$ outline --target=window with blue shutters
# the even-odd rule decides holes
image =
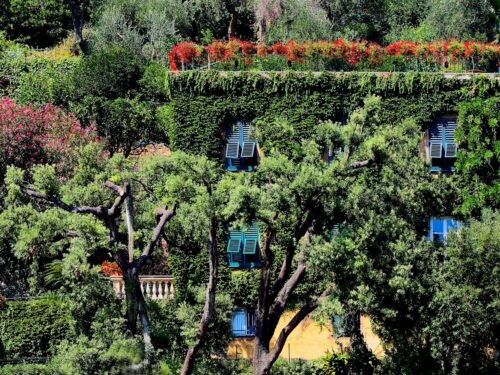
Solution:
[[[346,146],[340,147],[342,146],[337,147],[329,146],[328,148],[327,157],[327,161],[329,165],[334,159],[338,158],[342,157],[341,156],[345,151],[346,150]]]
[[[229,229],[229,234],[227,246],[227,252],[229,267],[234,268],[241,268],[260,267],[259,236],[258,223],[253,223],[249,229],[245,231],[232,228]]]
[[[242,309],[238,309],[232,312],[231,327],[232,332],[234,336],[238,337],[253,336],[255,333],[255,314],[253,310]]]
[[[334,337],[338,338],[342,337],[345,337],[347,331],[345,325],[345,317],[340,315],[335,315],[332,319],[333,333]]]
[[[428,236],[431,241],[435,241],[441,243],[446,244],[449,234],[452,231],[456,232],[462,225],[461,221],[453,219],[448,217],[444,218],[437,218],[435,217],[430,219],[429,228],[429,234]]]
[[[355,331],[359,330],[360,326],[360,314],[355,312],[350,314],[338,315],[334,315],[331,320],[332,325],[333,335],[335,338],[346,337],[350,337]]]
[[[256,166],[258,161],[257,156],[257,144],[253,130],[248,123],[238,122],[227,130],[227,142],[225,150],[226,169],[232,171],[252,171]]]
[[[457,127],[457,122],[456,118],[443,117],[438,119],[435,123],[432,124],[429,130],[429,143],[428,145],[429,155],[431,162],[431,171],[445,171],[450,172],[454,171],[454,163],[456,159],[458,147],[455,138],[455,131]]]

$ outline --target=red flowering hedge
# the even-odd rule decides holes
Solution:
[[[0,101],[0,164],[5,166],[11,164],[23,168],[28,168],[34,164],[45,163],[56,164],[59,172],[66,172],[74,161],[76,148],[89,142],[98,140],[94,127],[83,128],[73,114],[65,112],[60,108],[49,103],[43,107],[39,108],[32,105],[24,106],[7,97],[2,97]]]
[[[383,47],[376,43],[363,40],[348,41],[343,39],[338,39],[333,41],[325,40],[298,42],[291,40],[285,43],[281,42],[269,45],[259,42],[242,41],[234,38],[227,41],[215,40],[207,45],[200,45],[193,42],[180,42],[173,47],[169,54],[169,64],[173,71],[204,66],[213,67],[213,64],[242,63],[246,66],[252,67],[257,62],[264,62],[278,57],[290,63],[311,65],[320,60],[333,68],[352,69],[357,65],[365,67],[374,67],[381,66],[385,63],[405,62],[408,68],[419,66],[407,62],[417,62],[423,68],[446,62],[462,64],[470,68],[475,68],[493,63],[495,66],[500,58],[500,45],[496,43],[485,43],[477,41],[462,41],[454,39],[436,41],[429,43],[418,43],[403,40],[395,42]]]

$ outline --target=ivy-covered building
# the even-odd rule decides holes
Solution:
[[[360,107],[367,96],[376,95],[383,102],[380,123],[390,126],[410,117],[418,124],[421,132],[420,157],[427,161],[429,175],[453,177],[460,144],[455,136],[459,120],[464,121],[461,104],[480,98],[486,100],[498,96],[500,81],[496,75],[482,75],[422,73],[245,72],[187,71],[180,73],[168,73],[165,82],[170,103],[161,108],[160,117],[167,131],[171,149],[206,155],[215,160],[229,173],[251,173],[259,168],[259,160],[274,150],[288,149],[293,155],[298,140],[314,137],[316,126],[325,121],[345,123],[356,108]],[[288,339],[288,345],[280,355],[309,359],[320,357],[328,350],[337,350],[348,343],[344,317],[332,316],[330,327],[320,326],[308,317]],[[236,273],[259,269],[262,239],[258,223],[254,222],[248,229],[228,228],[224,266]],[[255,332],[255,316],[253,306],[235,306],[231,324],[235,341],[230,345],[229,352],[232,357],[253,357],[252,343]],[[457,212],[455,202],[449,202],[444,210],[434,209],[431,217],[422,218],[421,227],[417,229],[422,236],[445,246],[450,232],[459,230],[463,223]],[[370,349],[379,356],[383,353],[383,346],[372,328],[369,317],[362,312],[355,321]],[[323,159],[328,163],[346,151],[341,147],[324,144]],[[291,127],[285,130],[273,125],[283,119]],[[290,317],[285,314],[277,327],[283,326]]]

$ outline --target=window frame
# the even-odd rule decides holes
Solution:
[[[227,139],[224,148],[225,163],[227,171],[253,171],[258,164],[257,149],[257,142],[255,138],[250,136],[251,125],[242,121],[237,121],[235,125],[227,127],[226,131]],[[238,157],[228,157],[228,144],[238,144]],[[244,146],[251,143],[252,151],[252,156],[243,156]]]
[[[458,146],[454,135],[458,125],[458,120],[456,116],[450,116],[441,116],[432,123],[428,130],[428,136],[427,149],[430,162],[430,168],[432,172],[454,172],[455,170],[454,164],[457,158]],[[450,146],[454,147],[455,152],[453,157],[448,155],[449,147]],[[436,149],[436,145],[440,145],[439,152],[439,157],[434,157]],[[453,139],[450,141],[450,128],[453,128]]]
[[[428,239],[433,242],[438,242],[446,246],[450,232],[450,228],[458,234],[459,230],[463,225],[463,221],[448,216],[443,217],[431,217],[429,220],[429,228]],[[438,232],[434,231],[435,221],[439,221],[442,222],[442,232]],[[455,224],[450,226],[450,222]]]
[[[251,337],[255,336],[255,330],[256,322],[255,311],[250,309],[242,308],[238,308],[240,309],[233,310],[231,318],[231,331],[234,337]],[[244,316],[244,320],[243,329],[235,329],[234,322],[235,314],[241,314]]]
[[[226,251],[228,260],[228,264],[230,268],[255,268],[260,267],[260,246],[259,239],[260,239],[258,223],[254,222],[250,228],[246,231],[233,229],[229,229]],[[231,242],[235,240],[240,240],[239,251],[229,251]],[[246,251],[246,242],[248,240],[255,241],[252,252]],[[247,236],[247,233],[252,229],[252,234]]]

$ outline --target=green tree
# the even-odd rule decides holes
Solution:
[[[491,353],[500,347],[500,287],[498,266],[500,262],[500,215],[490,210],[484,210],[481,220],[473,220],[455,236],[446,249],[447,257],[436,271],[436,278],[439,288],[433,296],[431,303],[431,309],[436,312],[428,327],[430,337],[432,357],[437,361],[442,373],[493,373],[498,370],[500,365]]]
[[[461,209],[464,214],[471,213],[478,215],[483,207],[490,207],[496,209],[500,208],[500,178],[499,174],[500,162],[500,141],[497,136],[500,131],[500,101],[497,97],[484,100],[477,99],[467,102],[463,102],[460,106],[459,128],[457,130],[456,135],[460,148],[456,165],[458,173],[458,178],[461,185],[461,193],[463,200]]]
[[[63,0],[50,0],[46,1],[32,0],[8,0],[1,3],[0,8],[0,28],[6,33],[9,38],[28,45],[39,48],[49,47],[63,39],[68,33],[71,23],[71,16],[70,11]]]
[[[186,283],[198,288],[207,283],[202,309],[198,297],[193,303],[194,307],[183,306],[201,313],[199,325],[195,326],[184,318],[181,309],[179,319],[187,324],[184,334],[187,350],[183,373],[191,373],[195,359],[200,351],[210,351],[212,347],[224,348],[227,342],[228,334],[209,334],[224,316],[225,329],[228,333],[227,308],[217,313],[215,308],[218,273],[219,244],[230,218],[225,216],[228,182],[221,181],[222,171],[213,161],[180,153],[167,157],[155,157],[143,159],[138,165],[118,154],[109,159],[100,159],[100,149],[94,144],[82,151],[77,169],[71,179],[59,180],[52,166],[36,166],[28,175],[14,167],[9,168],[6,180],[8,188],[7,209],[0,214],[0,229],[5,241],[13,248],[15,257],[30,263],[35,253],[39,263],[33,263],[34,273],[40,284],[40,263],[62,258],[62,267],[72,273],[83,274],[89,272],[96,261],[113,257],[122,270],[125,284],[128,330],[135,334],[140,320],[146,353],[146,364],[150,359],[152,343],[150,318],[138,278],[146,263],[151,261],[153,251],[163,236],[173,249],[183,252],[201,252],[200,278],[191,280],[187,274]],[[228,306],[227,297],[221,294],[219,301],[222,306]],[[30,215],[36,216],[36,226],[29,226]],[[163,229],[168,221],[171,232],[168,236]],[[16,222],[16,214],[25,216]],[[182,285],[178,289],[182,297]]]
[[[261,241],[262,262],[257,300],[254,374],[267,374],[282,350],[288,336],[299,323],[328,299],[337,299],[345,303],[351,300],[355,301],[353,308],[360,310],[362,294],[350,293],[360,286],[355,276],[371,270],[370,276],[380,281],[378,261],[386,267],[395,268],[397,264],[385,261],[388,254],[373,258],[370,251],[373,246],[380,250],[390,248],[390,244],[404,239],[410,225],[407,218],[415,218],[420,232],[410,231],[412,238],[418,238],[423,229],[430,205],[425,204],[437,190],[432,183],[424,162],[418,155],[419,130],[414,122],[407,121],[388,127],[380,123],[381,98],[371,96],[365,100],[364,106],[354,111],[346,125],[328,122],[318,125],[317,141],[300,140],[300,153],[289,148],[286,152],[270,151],[270,155],[262,159],[256,173],[243,175],[244,183],[231,189],[228,209],[233,210],[241,224],[256,220],[263,225],[264,237]],[[270,343],[283,312],[293,306],[298,310],[289,322],[280,332],[273,348]],[[343,229],[341,236],[332,236],[332,231],[340,225]],[[331,163],[322,160],[325,150],[330,150]],[[393,225],[399,222],[403,223],[400,231],[393,231]],[[359,256],[353,264],[352,251]],[[391,183],[397,181],[398,189]]]
[[[280,41],[293,39],[296,40],[305,40],[328,39],[332,36],[331,25],[330,21],[327,16],[327,12],[315,1],[303,1],[289,0],[284,3],[282,14],[275,21],[271,23],[267,32],[266,37],[266,41]]]
[[[425,22],[434,32],[433,38],[473,38],[484,37],[493,33],[495,24],[495,13],[493,8],[488,0],[482,0],[478,1],[468,0],[453,1],[447,0],[429,0],[429,10]]]
[[[341,36],[348,39],[361,38],[378,41],[386,32],[386,18],[384,17],[385,7],[385,0],[362,0],[358,1],[340,0],[322,0],[321,2],[326,10],[329,18],[332,24],[332,31],[337,36]]]
[[[172,45],[188,32],[189,26],[188,12],[181,0],[149,0],[140,2],[131,0],[112,0],[105,4],[95,22],[95,29],[90,38],[90,45],[95,50],[105,50],[114,45],[120,45],[136,58],[163,61]]]
[[[55,255],[64,253],[69,250],[66,262],[74,262],[73,267],[79,268],[88,264],[87,258],[93,251],[109,253],[115,258],[123,273],[126,287],[127,315],[128,330],[134,335],[137,330],[137,319],[139,315],[147,354],[151,352],[150,324],[145,301],[139,282],[138,275],[145,262],[149,260],[161,236],[165,226],[175,213],[176,204],[169,210],[165,204],[158,203],[156,213],[157,223],[151,226],[155,228],[139,244],[142,250],[137,250],[134,236],[135,214],[134,203],[131,185],[124,179],[127,175],[126,161],[119,157],[110,160],[109,164],[105,161],[92,160],[91,153],[99,150],[94,146],[87,149],[81,159],[90,162],[80,164],[73,178],[63,182],[57,176],[53,167],[47,166],[38,166],[33,169],[31,178],[32,184],[27,184],[22,170],[12,167],[8,170],[6,180],[9,191],[7,202],[10,207],[17,206],[25,200],[20,194],[24,194],[33,199],[39,209],[33,208],[29,203],[23,208],[39,216],[37,228],[19,226],[18,235],[12,239],[20,257],[27,257],[35,244]],[[116,163],[113,173],[119,173],[110,176],[115,182],[106,179],[105,167],[112,167]],[[102,186],[108,188],[112,195],[101,192]],[[8,215],[9,209],[1,214]],[[134,254],[136,249],[139,255]]]

